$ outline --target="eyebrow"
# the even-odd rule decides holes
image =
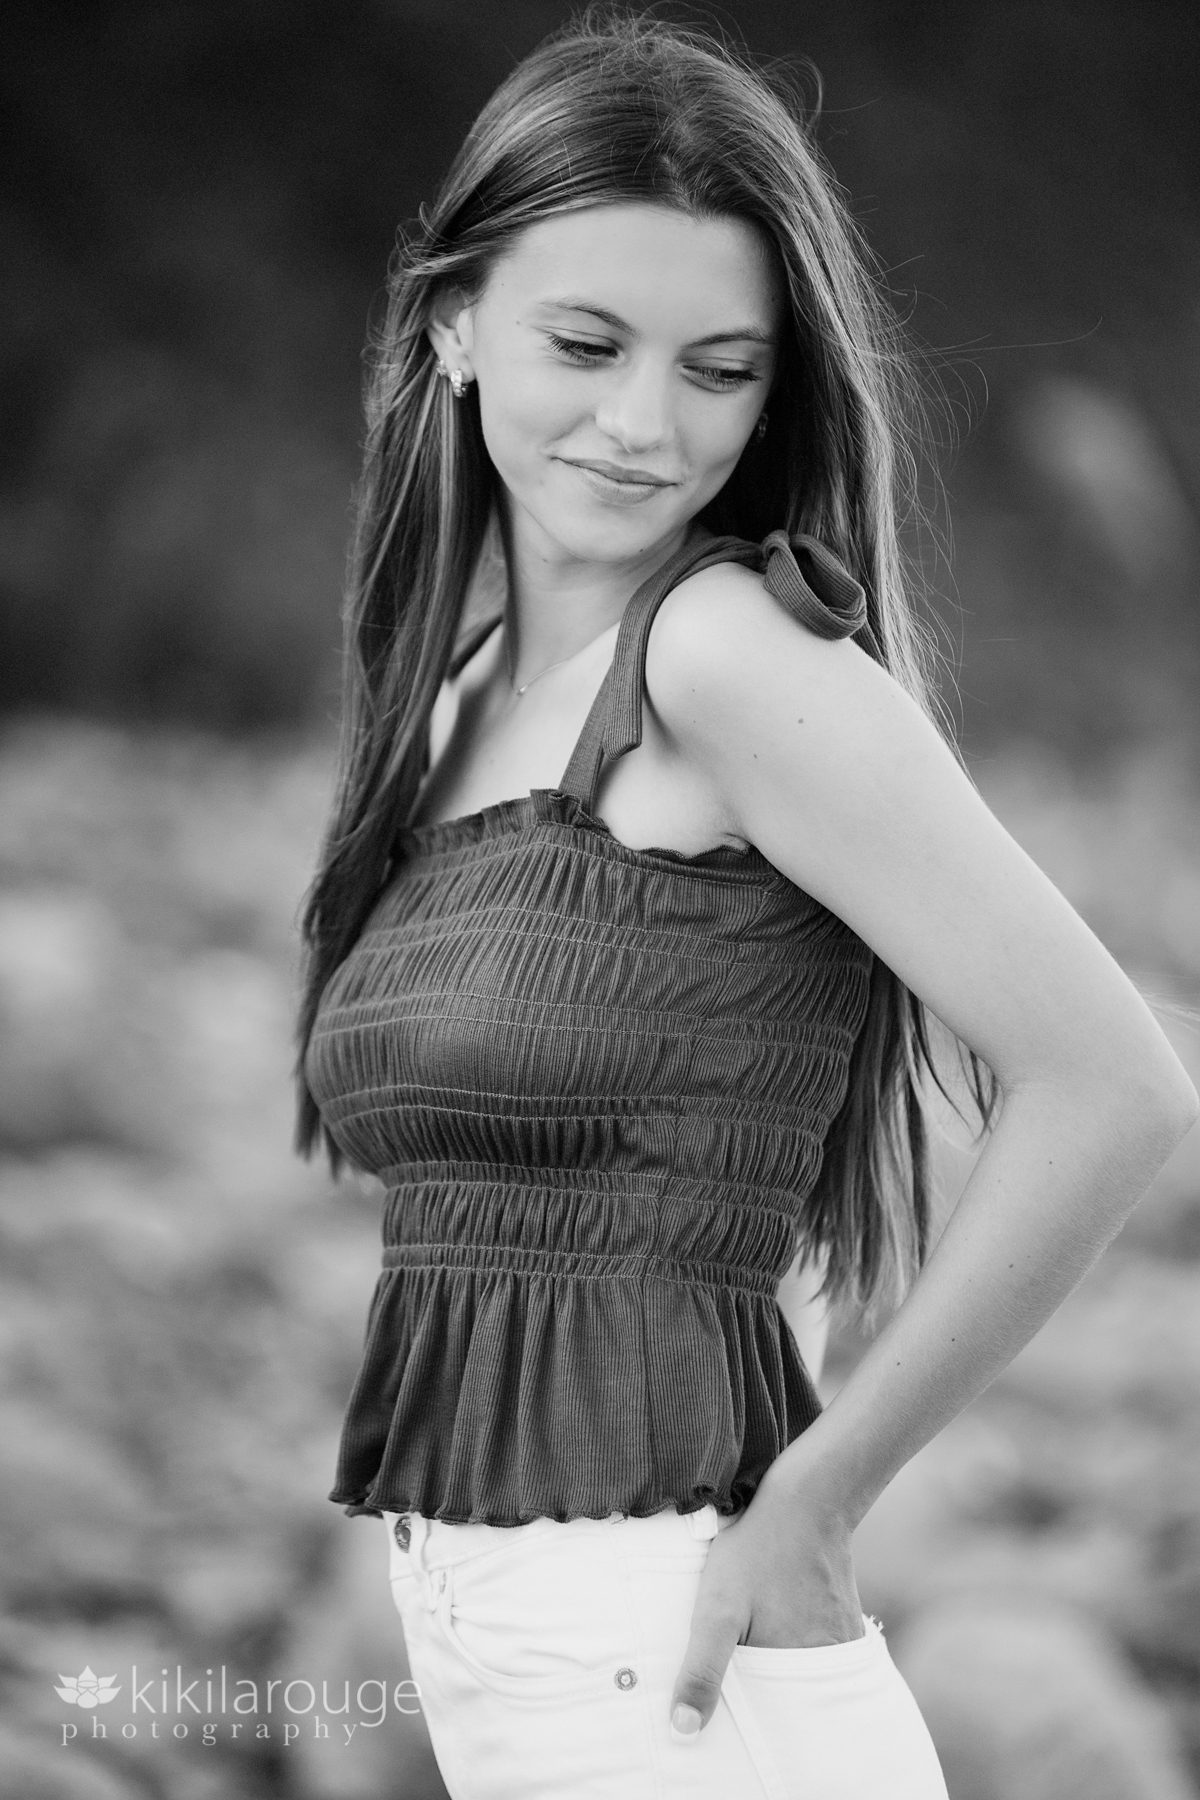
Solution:
[[[613,329],[629,335],[635,335],[634,328],[616,314],[585,299],[568,296],[543,302],[543,308],[587,313]],[[708,334],[689,342],[688,348],[708,347],[726,343],[747,341],[769,347],[774,347],[775,337],[758,326],[746,325],[737,328]]]

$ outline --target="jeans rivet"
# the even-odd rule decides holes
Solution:
[[[614,1676],[615,1683],[619,1689],[626,1690],[630,1689],[636,1685],[638,1678],[636,1672],[630,1667],[626,1666],[619,1669]]]
[[[403,1514],[397,1517],[393,1530],[394,1537],[397,1545],[402,1551],[406,1551],[410,1548],[411,1525],[410,1515]]]

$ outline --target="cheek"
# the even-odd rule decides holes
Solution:
[[[516,368],[492,381],[481,379],[479,387],[480,418],[485,442],[493,461],[500,467],[536,461],[541,451],[572,428],[581,413],[578,398],[542,369]]]
[[[695,420],[690,435],[690,449],[694,467],[727,472],[737,462],[751,435],[761,407],[756,387],[753,398],[732,398],[719,409],[711,409]]]

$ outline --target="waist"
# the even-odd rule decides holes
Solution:
[[[615,1170],[538,1169],[442,1163],[393,1166],[384,1172],[389,1181],[382,1218],[383,1266],[392,1270],[429,1268],[581,1281],[610,1280],[744,1288],[771,1298],[794,1254],[802,1196],[752,1183],[703,1180],[676,1174]]]
[[[653,1281],[676,1286],[734,1289],[774,1299],[781,1275],[772,1271],[763,1272],[735,1264],[672,1259],[653,1252],[615,1257],[606,1253],[563,1252],[544,1249],[522,1251],[508,1246],[443,1244],[385,1246],[382,1258],[383,1269],[432,1269],[481,1275],[495,1273],[542,1280],[622,1282],[644,1285]]]
[[[442,1568],[511,1548],[539,1537],[607,1536],[615,1526],[634,1531],[646,1553],[691,1541],[708,1542],[741,1516],[741,1510],[721,1514],[711,1502],[686,1513],[671,1503],[649,1514],[627,1514],[615,1509],[600,1517],[578,1516],[565,1522],[542,1516],[515,1526],[500,1526],[481,1521],[449,1522],[412,1510],[401,1512],[385,1510],[381,1513],[396,1548],[424,1570]]]

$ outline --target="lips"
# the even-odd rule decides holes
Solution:
[[[668,479],[654,474],[649,471],[617,465],[602,460],[564,459],[570,461],[572,466],[600,475],[614,482],[624,485],[643,487],[667,487],[677,485]]]

